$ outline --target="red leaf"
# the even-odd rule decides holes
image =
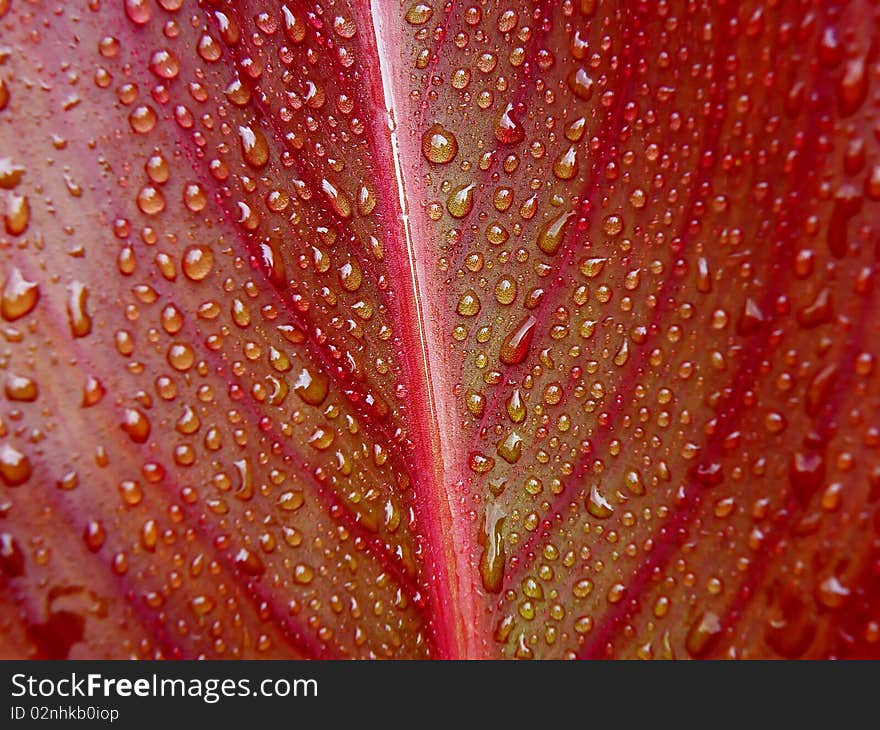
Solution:
[[[470,4],[137,0],[72,7],[0,0],[4,42],[0,111],[5,405],[0,415],[2,655],[17,657],[875,657],[880,636],[880,478],[873,280],[878,253],[874,209],[880,196],[876,101],[876,12],[869,3],[524,2]]]

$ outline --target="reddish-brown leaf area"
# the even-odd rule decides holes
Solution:
[[[880,657],[880,394],[875,284],[880,166],[878,8],[871,2],[500,1],[232,0],[0,0],[0,344],[0,656],[13,657],[431,658]]]

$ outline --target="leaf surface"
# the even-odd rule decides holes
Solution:
[[[876,202],[880,197],[876,99],[876,9],[871,3],[529,2],[304,2],[145,0],[64,5],[0,0],[3,41],[0,96],[0,167],[4,406],[0,415],[2,655],[47,657],[606,658],[876,656],[880,540],[875,306]]]

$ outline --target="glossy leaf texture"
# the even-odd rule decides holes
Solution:
[[[39,0],[0,0],[0,231],[3,405],[0,415],[0,654],[8,657],[465,658],[880,657],[880,437],[875,278],[880,171],[877,6],[872,2],[501,1],[94,0],[53,5]]]

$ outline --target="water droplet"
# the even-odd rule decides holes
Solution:
[[[154,109],[148,105],[140,105],[133,110],[129,116],[129,122],[133,131],[142,134],[147,134],[154,128],[158,120],[158,117]]]
[[[187,209],[194,213],[202,211],[207,206],[207,197],[204,190],[200,184],[196,183],[189,183],[185,185],[183,193],[183,199]]]
[[[583,68],[578,68],[569,74],[567,81],[570,89],[577,97],[584,100],[588,100],[592,97],[594,85],[594,81]]]
[[[353,211],[352,202],[346,193],[325,178],[321,182],[321,188],[335,212],[340,218],[347,219],[351,218]]]
[[[18,186],[25,172],[25,167],[15,164],[9,157],[4,157],[0,159],[0,188],[11,190]]]
[[[151,9],[150,0],[124,0],[124,6],[126,15],[132,23],[139,26],[144,25],[150,20],[151,14]]]
[[[69,294],[67,302],[67,309],[68,319],[72,335],[76,338],[84,337],[91,333],[92,325],[92,318],[88,311],[88,301],[89,291],[87,287],[80,282],[74,281],[69,287]]]
[[[0,533],[0,571],[8,577],[13,578],[22,576],[25,572],[25,558],[20,546],[10,533]]]
[[[193,281],[202,281],[208,276],[212,269],[213,265],[213,253],[211,249],[205,246],[198,245],[188,246],[184,253],[182,263],[182,267],[185,275]]]
[[[162,212],[165,208],[165,200],[163,194],[158,188],[151,186],[145,186],[139,192],[137,198],[138,207],[145,215],[156,215]]]
[[[820,488],[824,484],[826,472],[825,460],[822,454],[817,452],[795,452],[791,457],[788,474],[790,483],[795,493],[802,503],[806,503]]]
[[[149,67],[152,73],[163,80],[171,80],[177,77],[179,70],[179,62],[176,56],[169,49],[163,49],[154,52],[151,57]]]
[[[294,568],[294,581],[299,584],[306,585],[312,583],[315,575],[314,569],[309,564],[299,563]]]
[[[177,342],[172,344],[169,348],[167,354],[167,361],[176,371],[184,372],[190,369],[193,365],[195,361],[195,351],[186,343]]]
[[[751,298],[747,298],[744,304],[739,318],[737,324],[737,331],[740,335],[747,336],[753,334],[759,330],[764,322],[764,315],[758,304]]]
[[[252,125],[250,126],[239,126],[239,133],[242,152],[243,157],[247,164],[258,169],[265,167],[269,159],[269,148],[267,140],[262,131],[257,127]]]
[[[0,447],[0,477],[7,486],[12,487],[19,486],[27,482],[31,475],[32,471],[31,463],[27,456],[22,453],[9,444],[3,443]]]
[[[537,243],[540,250],[546,254],[551,255],[555,255],[558,251],[562,243],[567,225],[571,218],[575,215],[573,211],[567,211],[552,219],[546,222],[539,232]]]
[[[360,266],[356,260],[352,259],[339,268],[339,281],[344,290],[351,292],[357,291],[361,286],[363,279],[363,274]]]
[[[569,180],[573,178],[578,174],[579,166],[575,145],[570,145],[556,160],[553,165],[553,171],[555,176],[562,180]]]
[[[722,629],[719,618],[715,613],[707,611],[699,615],[689,629],[686,639],[686,650],[695,658],[706,656],[711,650],[720,636]]]
[[[524,421],[527,414],[526,406],[519,388],[515,388],[511,393],[507,400],[506,405],[508,416],[513,423],[520,423]]]
[[[427,23],[433,14],[433,7],[427,3],[421,2],[413,2],[407,10],[404,16],[407,22],[413,25],[421,25]]]
[[[493,503],[487,506],[483,528],[483,535],[484,547],[480,559],[479,569],[484,588],[491,593],[498,593],[502,589],[506,557],[503,530],[505,516],[499,507]]]
[[[461,316],[470,317],[476,316],[479,312],[481,307],[480,301],[476,293],[471,289],[464,293],[459,300],[457,307],[457,311]]]
[[[614,511],[613,507],[599,491],[598,487],[595,483],[591,488],[590,493],[586,500],[586,507],[589,514],[598,519],[606,519],[611,516]]]
[[[36,400],[39,392],[37,382],[27,377],[17,375],[10,373],[7,377],[4,390],[7,398],[12,401],[28,402],[32,402]]]
[[[298,510],[304,503],[304,495],[299,491],[286,491],[279,496],[277,503],[279,508],[286,512],[292,512]]]
[[[31,312],[37,304],[40,294],[39,286],[36,282],[25,279],[18,268],[13,268],[6,279],[0,300],[0,311],[5,319],[13,321],[22,317]]]
[[[11,235],[16,236],[23,234],[27,230],[30,219],[30,205],[27,197],[23,195],[11,195],[7,200],[7,206],[6,213],[4,217],[6,231]]]
[[[258,576],[264,574],[266,570],[265,565],[259,555],[246,548],[241,548],[235,556],[234,561],[237,568],[245,574],[253,576]]]
[[[327,397],[329,389],[329,378],[325,375],[314,370],[310,370],[303,367],[297,379],[293,384],[293,390],[304,402],[310,405],[317,406],[321,405]]]
[[[495,139],[504,144],[511,145],[517,144],[523,141],[525,137],[525,133],[524,129],[517,119],[513,115],[513,105],[509,103],[496,119],[493,128]]]
[[[444,164],[451,162],[456,156],[458,149],[458,144],[456,138],[452,132],[444,128],[439,124],[434,124],[422,135],[422,152],[426,159],[433,163]]]
[[[89,375],[83,389],[83,394],[81,403],[82,407],[89,407],[98,403],[103,397],[106,391],[101,382],[96,378]]]
[[[447,199],[446,207],[452,217],[459,219],[464,218],[469,215],[473,207],[473,191],[476,185],[472,183],[457,188],[450,193]]]
[[[123,429],[135,443],[145,443],[149,436],[151,429],[151,425],[149,420],[141,410],[134,408],[127,408],[124,413],[124,417],[121,426]]]
[[[301,17],[294,13],[286,4],[282,6],[282,10],[285,32],[289,40],[295,44],[299,44],[304,40],[307,29],[305,24]]]
[[[511,464],[517,463],[521,457],[522,451],[522,437],[513,430],[508,435],[497,444],[497,453],[507,462]]]
[[[528,353],[534,334],[536,319],[530,315],[526,315],[520,322],[508,335],[503,342],[499,354],[500,361],[506,365],[516,365],[524,361]]]

